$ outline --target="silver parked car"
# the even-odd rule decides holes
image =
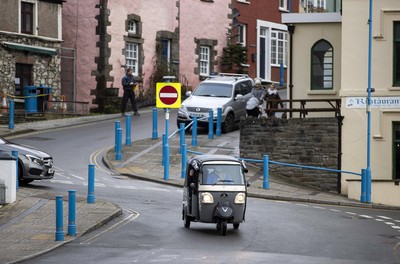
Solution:
[[[222,109],[222,132],[227,133],[234,129],[235,122],[238,122],[242,116],[246,116],[246,104],[251,96],[251,91],[254,83],[252,79],[246,75],[220,74],[219,75],[213,76],[202,82],[197,86],[193,92],[188,91],[186,94],[188,98],[184,100],[178,112],[177,121],[178,129],[181,122],[182,123],[189,124],[192,120],[193,117],[198,117],[198,126],[207,126],[208,122],[209,110],[213,110],[214,120],[215,124],[217,120],[217,110],[220,106]]]
[[[18,178],[21,183],[28,183],[34,180],[50,179],[54,177],[55,171],[53,167],[53,158],[48,154],[44,152],[33,147],[16,144],[6,140],[0,136],[0,151],[4,151],[10,153],[10,155],[13,150],[18,152]]]

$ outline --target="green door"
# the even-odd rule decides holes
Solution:
[[[393,122],[393,178],[396,179],[400,179],[400,122]]]

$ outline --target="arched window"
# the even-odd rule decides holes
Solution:
[[[331,44],[325,40],[320,40],[314,44],[311,51],[311,90],[325,90],[325,89],[329,90],[333,89],[333,48]]]

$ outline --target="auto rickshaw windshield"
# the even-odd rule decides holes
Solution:
[[[234,165],[212,164],[205,164],[202,169],[202,175],[200,178],[200,183],[204,185],[222,184],[226,184],[243,185],[245,181],[242,169],[240,165]]]

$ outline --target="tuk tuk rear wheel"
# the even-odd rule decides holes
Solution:
[[[233,228],[236,229],[238,229],[240,224],[238,223],[234,224],[233,223]]]
[[[190,220],[186,213],[183,211],[183,220],[184,226],[185,228],[189,228],[190,226],[191,221]]]

